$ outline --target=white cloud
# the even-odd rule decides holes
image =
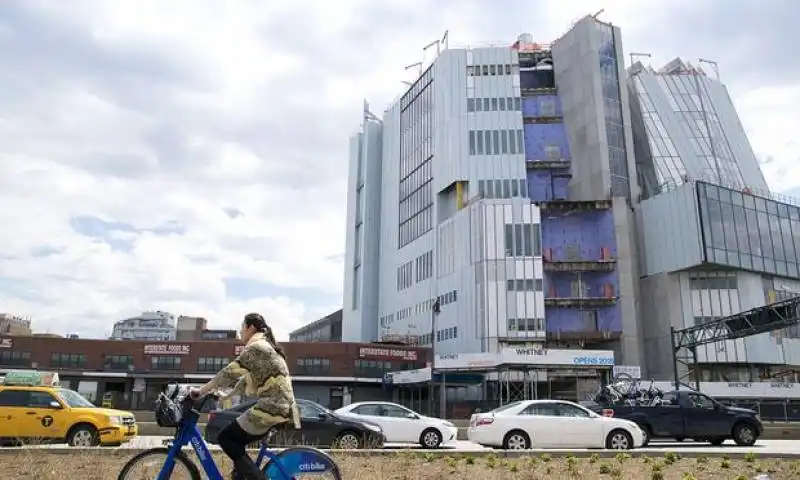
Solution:
[[[511,43],[521,31],[530,31],[542,43],[557,37],[578,17],[606,7],[603,17],[622,26],[626,50],[652,49],[669,58],[693,47],[691,31],[674,30],[680,41],[661,43],[664,30],[651,23],[666,11],[636,2],[563,1],[542,6],[522,0],[499,5],[467,0],[367,2],[209,1],[70,2],[32,1],[4,5],[0,21],[0,59],[5,68],[0,80],[0,228],[0,309],[33,316],[35,329],[91,335],[106,335],[114,321],[149,308],[208,317],[215,327],[235,327],[245,312],[261,311],[271,319],[280,335],[337,307],[341,291],[347,138],[357,127],[362,98],[368,98],[376,111],[396,97],[409,73],[402,68],[422,58],[422,47],[449,28],[451,45],[502,39]],[[778,179],[797,172],[798,153],[791,126],[799,106],[797,91],[766,79],[758,91],[733,93],[758,154],[775,157],[767,175],[780,188],[793,186]],[[80,215],[132,225],[137,231],[113,230],[106,235],[111,244],[76,233],[69,222]],[[224,287],[229,276],[271,284],[253,298],[238,299]],[[174,222],[185,234],[157,234],[147,231]],[[721,43],[703,54],[722,56],[726,46]],[[243,214],[231,219],[225,208],[234,208]],[[765,35],[743,27],[742,36]],[[670,11],[693,7],[671,3]]]

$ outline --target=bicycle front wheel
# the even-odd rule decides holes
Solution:
[[[327,454],[317,449],[305,447],[292,447],[284,450],[277,454],[266,466],[263,471],[265,477],[269,480],[289,480],[293,478],[300,479],[308,477],[338,480],[342,479],[340,471],[334,460]],[[278,462],[282,468],[278,468]]]
[[[118,480],[158,480],[159,474],[162,468],[167,461],[169,450],[168,448],[155,448],[141,453],[132,458],[123,468],[118,477]],[[176,479],[187,480],[201,480],[201,475],[195,464],[188,459],[183,452],[179,452],[174,458],[174,465],[170,476],[170,480]]]

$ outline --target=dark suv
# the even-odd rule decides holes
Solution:
[[[382,448],[385,438],[380,427],[374,424],[336,414],[328,409],[312,401],[299,399],[297,403],[300,411],[301,421],[301,430],[295,430],[292,425],[281,427],[270,441],[270,446],[279,447],[302,445],[324,448],[343,448],[347,449],[364,448]],[[208,443],[216,444],[218,436],[221,430],[252,406],[256,401],[249,401],[225,410],[216,410],[209,413],[209,417],[204,436]]]

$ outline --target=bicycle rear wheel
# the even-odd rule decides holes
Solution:
[[[277,454],[274,459],[269,462],[263,470],[264,476],[269,480],[291,480],[285,474],[300,479],[308,477],[323,478],[334,480],[342,480],[340,471],[334,460],[327,454],[317,449],[305,447],[292,447],[284,450]],[[285,473],[283,473],[276,463],[280,463]]]
[[[166,461],[169,452],[169,448],[156,448],[140,453],[127,462],[117,478],[119,480],[157,480],[160,472]],[[193,480],[201,480],[201,475],[196,465],[187,458],[183,452],[179,452],[174,458],[175,462],[172,474],[169,476],[170,480],[174,479]]]

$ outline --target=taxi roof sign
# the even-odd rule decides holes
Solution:
[[[11,371],[6,374],[3,383],[4,386],[21,386],[44,387],[55,387],[59,386],[59,378],[58,373],[54,372],[24,371]]]

